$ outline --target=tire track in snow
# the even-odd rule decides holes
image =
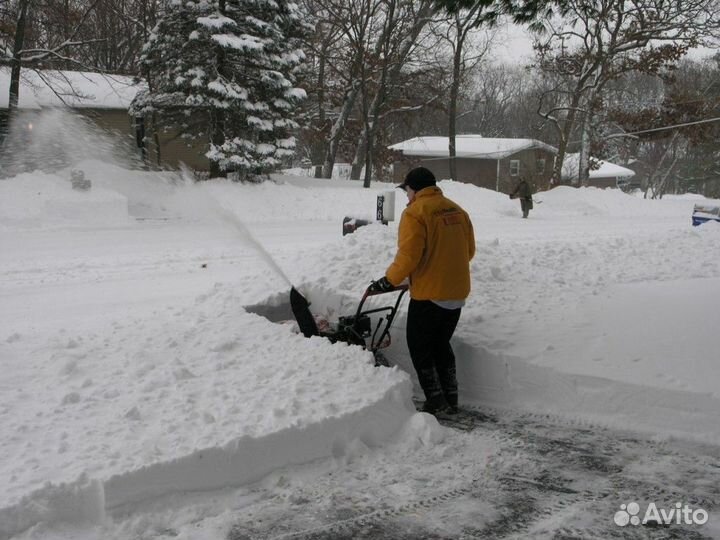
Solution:
[[[705,509],[712,516],[720,501],[720,448],[682,441],[652,441],[635,434],[578,424],[544,415],[488,411],[477,411],[475,425],[463,427],[464,431],[453,430],[455,435],[470,443],[478,436],[491,436],[513,457],[498,466],[487,467],[478,477],[457,479],[458,488],[448,490],[434,490],[429,485],[425,491],[413,493],[405,504],[394,504],[378,499],[375,505],[358,500],[358,489],[374,494],[382,493],[381,486],[350,482],[344,473],[319,479],[318,486],[303,489],[301,503],[293,510],[284,508],[283,517],[265,521],[237,522],[227,536],[227,540],[245,540],[250,538],[318,540],[368,538],[389,540],[477,538],[498,539],[535,537],[564,538],[712,538],[714,533],[698,525],[672,524],[668,526],[617,526],[612,518],[622,505],[636,500],[643,508],[652,501],[660,508],[672,508],[677,501]],[[299,514],[309,513],[317,525],[302,528]],[[330,489],[334,493],[331,501],[325,495]],[[423,466],[422,457],[418,455],[418,468]],[[389,484],[398,478],[387,478]]]

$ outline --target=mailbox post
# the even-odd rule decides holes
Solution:
[[[394,221],[395,205],[395,191],[386,191],[377,196],[376,207],[376,220],[387,226],[390,221]],[[371,220],[362,219],[346,216],[343,220],[343,236],[353,233],[359,227],[370,224]]]
[[[391,221],[394,221],[395,199],[395,191],[386,191],[377,196],[377,208],[376,219],[386,225]]]

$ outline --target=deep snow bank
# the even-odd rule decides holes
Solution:
[[[689,220],[692,212],[692,208],[697,199],[693,196],[670,196],[661,200],[644,199],[617,189],[601,189],[593,187],[575,188],[567,186],[559,186],[546,192],[537,193],[534,197],[539,203],[537,210],[563,216],[595,217],[608,216],[622,218],[630,218],[639,220],[649,217],[667,217],[680,214]]]
[[[374,369],[369,354],[320,339],[307,340],[244,310],[248,296],[257,301],[260,273],[268,273],[262,261],[228,250],[231,259],[213,258],[217,265],[236,263],[238,283],[218,285],[188,309],[175,308],[171,299],[150,316],[133,314],[78,330],[73,321],[29,336],[10,329],[0,336],[4,371],[0,389],[0,476],[7,479],[0,518],[7,535],[40,520],[99,519],[106,508],[180,489],[209,489],[225,482],[243,482],[290,462],[346,452],[383,441],[409,417],[409,377],[399,371]],[[577,310],[593,298],[610,303],[613,286],[718,278],[719,227],[713,224],[694,229],[688,225],[693,200],[643,201],[622,194],[587,190],[547,192],[529,220],[520,220],[517,200],[472,186],[443,181],[440,187],[466,207],[475,220],[479,252],[472,264],[473,293],[464,311],[456,339],[463,400],[599,420],[624,426],[693,436],[705,428],[712,437],[718,430],[708,423],[719,401],[701,390],[717,382],[718,372],[703,364],[684,374],[683,388],[657,376],[673,359],[662,355],[656,333],[668,328],[646,325],[650,334],[631,334],[643,350],[621,361],[646,360],[641,370],[612,365],[595,353],[612,329],[604,316],[609,305],[592,306],[589,318]],[[368,190],[346,184],[322,186],[314,179],[246,186],[218,181],[186,187],[179,178],[96,166],[85,171],[98,187],[126,197],[131,217],[162,217],[157,227],[172,228],[177,220],[194,232],[186,244],[173,244],[175,262],[206,261],[205,243],[218,229],[194,227],[196,220],[218,221],[212,212],[221,207],[259,226],[279,223],[288,237],[304,241],[292,227],[298,219],[337,222],[337,240],[322,247],[281,254],[295,281],[303,284],[316,308],[339,314],[350,313],[370,280],[383,274],[395,251],[397,224],[367,226],[341,239],[340,220],[346,214],[372,214],[380,185]],[[139,290],[154,283],[144,275],[187,272],[185,264],[168,265],[168,257],[142,254],[142,264],[132,271],[123,267],[133,256],[139,229],[145,250],[155,225],[133,223],[131,236],[122,222],[113,233],[127,240],[126,251],[117,255],[114,246],[104,246],[113,258],[93,244],[72,266],[58,263],[58,252],[74,244],[77,234],[47,232],[30,287],[19,278],[24,264],[0,259],[19,303],[31,287],[38,296],[52,291],[54,278],[88,281],[81,265],[98,254],[93,278],[112,291],[116,276],[136,278]],[[5,227],[49,227],[44,210],[13,213],[15,207],[5,205]],[[395,324],[394,359],[412,374],[404,348],[404,317]],[[12,204],[32,194],[17,178],[0,183]],[[686,346],[697,352],[716,349],[714,334],[702,333]],[[93,307],[98,310],[123,300],[115,290]],[[687,300],[681,293],[664,305],[652,304],[656,312]],[[14,254],[23,252],[11,230],[3,237],[14,242]],[[662,423],[662,406],[677,413]],[[406,201],[399,190],[395,205],[399,213]],[[31,315],[46,323],[49,314],[39,311]],[[176,300],[181,293],[169,287],[168,296]],[[643,226],[642,215],[652,217],[651,226]]]
[[[676,203],[692,206],[692,201],[642,201],[620,194],[628,210],[615,209],[621,216],[632,217],[652,202],[652,213],[667,208],[668,226],[638,230],[631,219],[609,236],[531,237],[487,238],[478,226],[478,252],[471,265],[473,291],[463,312],[455,338],[462,401],[472,403],[551,413],[622,428],[639,429],[665,436],[675,435],[718,443],[720,439],[716,418],[720,411],[720,397],[711,389],[720,386],[720,374],[714,361],[717,344],[711,327],[719,312],[715,301],[699,302],[698,298],[714,299],[720,292],[720,225],[710,224],[695,229],[677,210]],[[357,297],[372,277],[381,276],[395,252],[396,229],[371,224],[321,250],[308,252],[308,260],[324,260],[323,287]],[[395,322],[393,346],[386,355],[415,378],[405,344],[405,309]],[[317,278],[315,265],[300,266],[294,270],[310,281]],[[580,202],[594,193],[574,190]],[[464,185],[458,192],[474,189]],[[649,292],[638,290],[642,284]]]
[[[360,181],[318,179],[277,174],[269,182],[242,185],[224,179],[189,185],[190,177],[182,172],[132,171],[113,164],[90,159],[76,165],[94,184],[90,192],[78,192],[69,189],[70,168],[54,174],[35,172],[0,181],[0,192],[5,202],[0,204],[0,221],[53,224],[90,220],[91,224],[112,226],[125,223],[128,213],[134,218],[211,220],[218,206],[230,209],[245,222],[283,221],[287,219],[318,221],[336,220],[339,225],[345,216],[374,220],[377,195],[387,191],[395,192],[395,212],[398,219],[407,202],[405,195],[391,183],[373,182],[370,189],[364,189]],[[620,218],[637,219],[674,217],[689,220],[693,204],[699,200],[697,196],[668,196],[662,200],[645,200],[618,190],[561,186],[535,195],[536,207],[531,216],[541,219],[594,218]],[[447,196],[461,203],[475,220],[509,220],[519,216],[519,204],[504,194],[467,184],[443,180],[438,183]]]
[[[38,519],[62,519],[70,515],[97,517],[96,506],[112,507],[179,490],[211,489],[253,481],[276,468],[334,454],[340,455],[357,440],[368,446],[380,445],[395,433],[414,412],[410,400],[410,382],[404,373],[395,369],[375,368],[370,354],[356,347],[330,344],[326,339],[302,339],[289,326],[277,325],[244,311],[241,301],[230,288],[219,285],[189,308],[161,314],[156,319],[116,324],[100,339],[63,330],[52,341],[46,354],[24,355],[23,336],[15,335],[4,344],[10,356],[4,360],[4,385],[18,390],[1,392],[0,419],[5,435],[0,442],[0,476],[8,479],[0,501],[0,535],[10,536]],[[83,512],[65,512],[74,505]]]
[[[107,189],[96,184],[87,191],[73,190],[69,177],[54,174],[35,172],[17,176],[10,179],[0,180],[0,226],[29,227],[77,226],[82,227],[127,225],[128,219],[128,199],[114,190]]]

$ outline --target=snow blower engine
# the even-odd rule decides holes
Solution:
[[[301,333],[306,337],[317,336],[326,337],[332,342],[342,342],[354,345],[358,345],[373,353],[376,365],[389,366],[387,360],[380,349],[388,347],[391,341],[390,334],[390,328],[396,315],[401,301],[408,289],[408,285],[401,285],[388,291],[375,291],[370,285],[365,291],[354,315],[340,317],[336,325],[324,325],[321,329],[309,308],[309,301],[296,289],[291,287],[290,298],[291,308],[299,327]],[[399,291],[394,303],[381,307],[363,310],[367,298]],[[380,315],[374,329],[371,317],[374,313]]]

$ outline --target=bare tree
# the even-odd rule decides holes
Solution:
[[[91,66],[100,71],[119,74],[137,75],[140,70],[139,60],[141,51],[151,29],[155,26],[160,12],[166,2],[165,0],[100,0],[83,29],[83,36],[89,39],[98,40],[92,47],[80,47],[77,53],[78,58],[84,65]]]
[[[2,13],[4,18],[2,26],[3,34],[0,39],[12,42],[12,49],[5,48],[9,54],[0,58],[0,66],[9,66],[11,71],[7,112],[1,119],[0,134],[4,135],[18,107],[21,72],[24,67],[36,69],[58,65],[65,66],[82,64],[72,56],[73,51],[85,44],[97,42],[97,39],[83,39],[80,34],[90,15],[100,0],[96,0],[78,8],[65,3],[60,17],[63,33],[55,33],[56,27],[47,25],[48,9],[57,8],[53,4],[42,3],[38,0],[18,0],[7,5]]]
[[[329,131],[322,172],[322,177],[331,178],[337,153],[349,118],[355,106],[361,87],[363,66],[368,52],[374,50],[376,54],[384,39],[382,35],[373,42],[373,37],[377,34],[378,20],[376,15],[381,6],[379,0],[363,0],[358,2],[342,0],[317,0],[317,4],[328,16],[328,28],[339,28],[338,45],[348,51],[348,61],[343,63],[346,68],[343,73],[335,73],[342,81],[342,96],[336,117]]]
[[[378,41],[376,49],[378,55],[362,63],[360,73],[362,103],[361,104],[361,116],[363,125],[362,134],[356,148],[355,158],[351,170],[351,178],[355,179],[359,178],[361,163],[366,164],[364,186],[369,188],[372,171],[372,135],[374,131],[372,124],[371,114],[376,121],[379,105],[384,99],[388,73],[388,59],[391,55],[391,34],[396,31],[398,24],[396,0],[383,1],[380,13],[382,20],[382,39]],[[378,86],[372,105],[370,103],[370,84],[373,77],[373,71],[380,71]]]
[[[393,111],[410,110],[414,105],[392,103],[395,99],[403,100],[404,89],[402,83],[407,73],[405,68],[418,44],[418,37],[434,12],[432,0],[306,0],[305,4],[320,22],[310,44],[312,77],[318,83],[308,102],[306,135],[309,140],[311,160],[316,166],[315,175],[330,178],[339,153],[353,161],[351,176],[359,179],[361,170],[365,165],[367,185],[374,166],[384,155],[384,149],[378,143],[377,137],[389,129],[385,121]],[[322,168],[318,167],[322,151]]]
[[[527,74],[521,69],[501,63],[484,65],[481,69],[476,69],[468,78],[468,91],[465,96],[460,95],[460,101],[458,106],[463,112],[458,115],[458,129],[481,134],[486,137],[499,137],[508,136],[507,130],[511,127],[508,118],[514,105],[520,101],[523,89],[527,87]]]
[[[369,95],[374,88],[372,100],[363,111],[364,128],[359,138],[351,172],[351,178],[359,179],[361,167],[365,166],[364,186],[369,187],[373,164],[373,150],[382,110],[388,103],[389,97],[396,88],[401,73],[418,42],[418,37],[428,23],[433,12],[432,0],[422,0],[418,3],[409,1],[398,2],[391,0],[387,5],[385,20],[384,41],[375,71],[379,72],[378,80],[364,81],[363,88],[364,99],[369,102]]]
[[[483,8],[479,3],[467,9],[454,12],[448,18],[437,25],[435,31],[439,33],[449,48],[452,68],[449,91],[447,118],[448,149],[450,173],[452,179],[457,181],[456,150],[456,143],[458,112],[458,104],[461,86],[468,73],[481,62],[486,55],[492,42],[494,32],[487,29],[483,35],[472,35],[472,31],[482,23],[484,15]]]
[[[325,157],[333,100],[339,81],[339,74],[343,72],[343,65],[348,53],[347,44],[341,41],[342,28],[322,3],[315,0],[305,0],[302,4],[304,9],[316,23],[313,32],[308,34],[303,46],[307,57],[306,72],[301,76],[308,82],[304,85],[309,96],[304,105],[303,134],[307,148],[307,158],[314,167],[314,177],[322,178],[322,164]]]
[[[602,99],[601,93],[606,84],[626,73],[634,71],[656,73],[675,63],[693,46],[718,27],[717,0],[692,0],[670,3],[660,0],[569,0],[563,4],[568,15],[557,24],[549,19],[544,22],[549,35],[537,45],[539,66],[546,74],[555,75],[557,84],[551,93],[565,95],[564,102],[548,106],[543,99],[537,111],[556,128],[559,152],[554,171],[554,180],[559,181],[565,153],[578,121],[581,122],[579,140],[588,141],[592,120]],[[581,144],[580,182],[587,178],[589,144]]]
[[[682,193],[689,189],[702,191],[720,180],[720,171],[717,166],[720,155],[720,73],[718,61],[699,62],[684,60],[673,73],[652,79],[635,76],[623,78],[612,85],[611,99],[613,106],[608,112],[608,119],[617,125],[617,131],[633,134],[634,140],[624,148],[619,146],[625,159],[633,158],[647,197],[660,198],[667,192]]]

